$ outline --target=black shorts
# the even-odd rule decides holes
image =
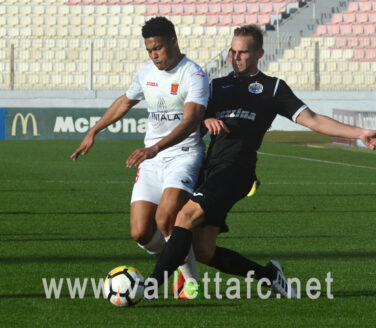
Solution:
[[[232,208],[235,203],[246,196],[252,187],[253,182],[256,178],[255,171],[255,167],[249,167],[245,168],[235,164],[227,165],[221,164],[211,168],[204,168],[199,179],[198,186],[193,195],[189,198],[201,206],[205,213],[206,220],[205,224],[217,226],[221,227],[221,232],[227,232],[229,229],[225,222],[228,211]]]

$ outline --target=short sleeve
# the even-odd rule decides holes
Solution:
[[[278,110],[278,114],[279,114],[295,122],[298,116],[303,110],[307,108],[307,105],[295,95],[291,89],[286,83],[285,81],[278,79],[276,83],[274,94],[274,98],[276,103],[276,107]]]
[[[134,100],[145,100],[143,90],[141,86],[140,79],[139,80],[140,69],[134,76],[132,80],[132,83],[126,92],[126,95],[129,99]]]
[[[191,102],[197,103],[206,107],[208,102],[209,94],[209,83],[207,75],[201,70],[197,70],[192,72],[187,83],[187,96],[184,103]]]

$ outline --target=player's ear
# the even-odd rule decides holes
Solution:
[[[263,57],[264,53],[264,49],[262,48],[261,48],[257,51],[258,59],[261,59]]]

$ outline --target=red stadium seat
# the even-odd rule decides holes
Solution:
[[[364,31],[363,26],[362,24],[353,24],[352,29],[352,33],[357,35],[362,34],[363,34]]]
[[[359,40],[359,47],[364,48],[366,47],[371,46],[371,38],[367,37],[360,37]]]
[[[341,24],[341,26],[335,25],[333,26],[331,26],[329,34],[333,34],[332,31],[332,27],[333,29],[337,26],[338,28],[338,32],[333,33],[336,34],[343,34],[345,35],[352,34],[352,25],[348,24]],[[340,26],[340,30],[339,32],[339,28]]]
[[[348,23],[352,23],[356,21],[356,14],[354,13],[348,13],[346,14],[345,14],[344,18],[344,22]]]
[[[247,4],[245,3],[237,3],[235,6],[235,13],[245,13],[247,10]]]
[[[340,34],[340,26],[338,25],[331,25],[329,28],[328,34],[331,35],[336,35]],[[350,32],[351,30],[351,26],[349,25],[343,25],[346,26],[350,27]]]
[[[145,8],[147,8],[146,13],[146,15],[157,15],[159,10],[159,8],[158,4],[152,4],[154,5],[150,5]]]
[[[364,27],[364,34],[368,34],[367,35],[371,34],[375,34],[376,32],[375,24],[373,23],[367,23],[363,25]]]
[[[273,12],[273,4],[271,3],[265,3],[263,4],[262,4],[261,8],[261,12],[264,13],[269,13]]]
[[[221,22],[218,24],[216,25],[221,26],[233,25],[232,24],[232,15],[230,14],[226,15],[223,15],[221,16],[222,18]]]
[[[171,5],[169,4],[163,4],[161,7],[159,12],[161,13],[159,14],[165,15],[169,15],[172,11]]]
[[[219,16],[217,15],[209,15],[207,16],[207,20],[206,24],[203,25],[207,26],[211,26],[216,25],[219,23]]]
[[[374,23],[376,23],[376,13],[372,12],[373,13],[369,13],[369,22]]]
[[[357,37],[352,37],[348,38],[347,42],[347,46],[350,48],[354,48],[358,47],[359,44],[358,39]]]
[[[376,61],[376,49],[374,48],[369,48],[367,49],[366,47],[365,52],[365,59],[371,61]]]
[[[367,12],[372,10],[372,2],[364,2],[360,3],[360,8],[359,10],[363,12]]]
[[[184,12],[184,8],[183,4],[174,4],[172,10],[172,14],[175,15],[182,15]]]
[[[224,3],[222,6],[222,13],[227,14],[234,12],[234,8],[232,3]]]
[[[271,19],[269,14],[260,14],[262,15],[258,15],[258,21],[259,25],[266,25],[271,23]]]
[[[256,14],[246,14],[245,19],[246,17],[246,24],[257,24],[258,20],[258,15]]]
[[[215,3],[210,5],[210,9],[209,13],[212,14],[217,14],[221,13],[221,4],[219,3]]]
[[[185,5],[185,9],[184,14],[188,15],[192,15],[196,13],[196,7],[195,3],[189,3]]]
[[[358,60],[363,60],[365,56],[365,49],[361,48],[359,49],[355,49],[353,60],[360,61]]]
[[[252,13],[256,13],[260,12],[260,8],[258,4],[256,2],[255,4],[251,3],[249,6],[249,11],[247,12]]]
[[[274,12],[285,13],[287,10],[287,6],[285,6],[285,3],[281,2],[277,2],[279,3],[273,3],[273,6]]]
[[[336,13],[334,14],[333,14],[331,22],[327,24],[337,24],[343,22],[343,17],[341,13]]]
[[[358,12],[356,21],[359,23],[363,23],[368,22],[368,13],[359,13]]]
[[[334,48],[345,48],[347,45],[347,41],[346,37],[338,37],[337,39],[336,37],[336,42]]]
[[[199,3],[197,7],[197,13],[200,14],[207,14],[209,12],[209,8],[207,3]]]
[[[328,30],[326,25],[319,25],[317,28],[315,36],[320,36],[328,34]]]
[[[354,12],[359,11],[359,3],[357,2],[350,2],[347,10],[349,12]]]
[[[238,26],[240,25],[244,25],[246,23],[245,16],[244,14],[236,14],[238,15],[234,15],[233,24]],[[257,21],[257,17],[256,15],[256,19]]]

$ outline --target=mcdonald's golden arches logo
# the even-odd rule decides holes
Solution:
[[[33,131],[33,136],[39,136],[38,131],[37,122],[35,117],[34,114],[30,113],[26,114],[25,116],[21,113],[17,113],[14,117],[13,119],[11,131],[11,135],[14,136],[16,135],[17,123],[19,118],[21,120],[22,134],[25,135],[27,134],[28,125],[29,119],[31,120]]]

